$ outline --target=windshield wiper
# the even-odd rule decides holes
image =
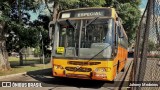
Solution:
[[[89,25],[94,21],[98,19],[100,17],[95,17],[95,18],[90,21],[90,22],[85,25],[85,28]]]
[[[94,58],[103,51],[110,46],[110,44],[107,46],[95,55],[88,60],[88,62]]]
[[[107,46],[95,55],[88,60],[87,63],[87,64],[94,58],[103,51],[110,46],[110,44]],[[75,72],[79,70],[82,66],[84,66],[84,65],[83,63],[80,67],[80,68],[76,69]]]

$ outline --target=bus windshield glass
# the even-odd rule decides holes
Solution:
[[[70,20],[69,19],[70,23],[66,20],[67,21],[60,21],[58,26],[59,26],[58,34],[57,47],[55,52],[55,56],[60,57],[70,57],[87,58],[111,58],[112,52],[113,37],[114,38],[112,31],[113,33],[114,26],[113,19],[109,18],[98,18],[96,19],[84,19],[74,20]]]

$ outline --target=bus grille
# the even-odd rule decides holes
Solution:
[[[66,70],[69,71],[82,72],[91,72],[93,70],[90,68],[86,68],[82,67],[78,68],[74,67],[65,67]]]
[[[86,62],[74,61],[68,61],[68,64],[75,65],[97,65],[102,63],[100,62]]]

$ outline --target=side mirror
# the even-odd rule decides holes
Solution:
[[[48,23],[50,24],[48,26],[49,30],[49,38],[52,39],[52,34],[55,24],[56,23],[52,21]]]

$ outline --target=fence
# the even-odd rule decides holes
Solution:
[[[139,27],[137,31],[137,35],[136,40],[134,58],[133,71],[132,75],[133,75],[132,79],[134,83],[143,83],[140,81],[149,81],[151,83],[155,83],[155,84],[159,81],[160,81],[160,44],[160,0],[148,0],[148,2],[145,10],[141,19]],[[131,89],[138,90],[157,90],[160,88],[156,87],[135,87]]]

